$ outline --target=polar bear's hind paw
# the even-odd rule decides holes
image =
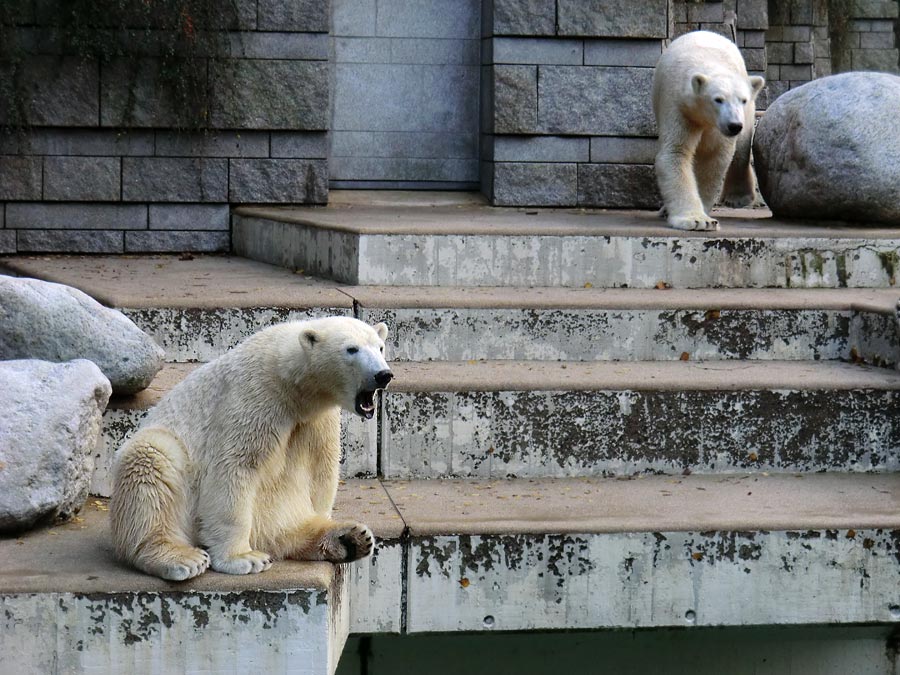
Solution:
[[[330,562],[341,563],[350,562],[364,558],[370,555],[374,548],[374,536],[367,526],[360,524],[352,524],[336,528],[327,533],[323,542],[324,558]]]

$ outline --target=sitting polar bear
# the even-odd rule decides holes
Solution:
[[[387,327],[380,323],[373,327],[353,318],[333,317],[278,325],[255,334],[227,354],[199,368],[167,394],[150,412],[141,427],[117,452],[110,512],[116,554],[145,572],[173,581],[196,577],[208,568],[230,574],[258,573],[269,568],[274,558],[349,562],[371,554],[374,536],[365,525],[330,519],[338,483],[340,414],[341,407],[370,420],[375,412],[374,392],[387,386],[393,376],[383,356]]]
[[[749,77],[739,50],[730,40],[705,30],[686,34],[675,40],[659,59],[653,78],[653,106],[659,133],[659,148],[655,163],[656,174],[664,204],[660,215],[668,217],[668,223],[675,228],[690,230],[716,230],[719,223],[708,214],[720,196],[727,206],[746,206],[754,200],[755,181],[750,162],[756,97],[766,82],[760,76]]]

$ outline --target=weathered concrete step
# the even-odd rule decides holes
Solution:
[[[751,474],[730,476],[648,477],[629,480],[599,479],[386,482],[386,488],[409,529],[406,625],[408,632],[770,625],[866,623],[898,623],[900,614],[896,580],[900,571],[900,478],[896,475],[822,474],[800,476]]]
[[[714,362],[474,362],[394,363],[395,381],[382,398],[380,471],[388,478],[491,477],[529,477],[684,472],[718,473],[751,470],[778,471],[892,471],[900,468],[900,374],[893,370],[832,362],[726,361]]]
[[[391,328],[389,353],[394,360],[540,359],[545,360],[641,360],[680,359],[685,352],[691,359],[777,359],[792,360],[839,359],[891,364],[900,360],[894,313],[900,289],[648,289],[347,286],[301,277],[281,268],[234,257],[200,256],[185,261],[172,256],[68,257],[15,257],[4,260],[8,271],[71,284],[123,311],[165,348],[169,362],[210,361],[259,329],[277,322],[327,315],[353,315],[370,322],[385,320]]]
[[[391,329],[389,353],[392,359],[414,361],[488,359],[551,360],[622,360],[627,361],[692,359],[861,360],[888,365],[900,361],[900,348],[895,313],[898,291],[869,289],[700,289],[688,290],[529,288],[347,287],[343,290],[353,298],[358,317],[367,322],[385,321]]]
[[[766,211],[720,211],[720,232],[682,232],[664,226],[651,212],[501,209],[473,203],[406,205],[399,202],[393,205],[337,204],[327,207],[240,207],[233,215],[233,247],[240,255],[352,284],[404,286],[537,286],[654,288],[660,281],[682,288],[717,287],[893,287],[900,264],[900,230],[802,224],[772,219]]]
[[[202,364],[186,363],[168,363],[160,372],[148,388],[135,396],[123,397],[113,397],[103,415],[103,428],[94,459],[94,469],[91,487],[92,495],[109,496],[111,488],[111,472],[114,454],[126,437],[136,429],[152,406],[166,393]],[[377,423],[373,420],[367,421],[344,411],[341,420],[341,439],[343,451],[341,473],[344,477],[374,476],[377,468]]]
[[[394,360],[540,359],[545,360],[645,360],[680,359],[684,353],[694,359],[859,360],[884,364],[900,362],[900,347],[894,318],[899,289],[647,289],[345,286],[297,276],[284,269],[239,258],[200,256],[185,261],[172,256],[66,257],[14,257],[5,260],[6,270],[74,285],[124,312],[165,348],[169,362],[211,361],[252,333],[276,322],[327,315],[354,315],[368,322],[386,321],[391,329],[389,352]]]
[[[272,672],[295,672],[307,675],[330,675],[334,672],[348,633],[349,607],[348,578],[329,563],[282,563],[263,575],[235,576],[208,573],[186,583],[171,583],[127,569],[113,559],[104,504],[92,502],[73,523],[0,541],[0,671],[60,675],[72,673],[123,673],[229,672],[262,666]]]
[[[123,663],[131,671],[181,672],[199,662],[216,671],[251,662],[283,670],[288,659],[300,673],[331,672],[346,631],[363,633],[830,624],[897,624],[900,618],[896,579],[900,569],[900,477],[896,474],[846,474],[770,475],[756,473],[724,476],[652,476],[621,478],[399,481],[347,481],[339,490],[336,517],[367,521],[379,539],[374,557],[336,570],[325,564],[278,562],[270,571],[255,577],[231,577],[210,573],[186,584],[171,584],[125,569],[112,559],[103,501],[93,499],[75,523],[0,541],[0,654],[25,672],[120,672]]]

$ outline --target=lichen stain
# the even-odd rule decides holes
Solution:
[[[416,575],[421,578],[426,576],[432,578],[431,570],[433,566],[446,578],[450,578],[450,572],[448,563],[457,552],[457,542],[452,539],[448,540],[442,545],[438,544],[436,539],[431,537],[422,537],[413,542],[419,553],[419,558],[416,568]]]

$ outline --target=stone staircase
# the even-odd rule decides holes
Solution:
[[[337,513],[369,522],[381,542],[371,560],[336,569],[280,562],[271,572],[247,580],[208,574],[186,585],[172,585],[120,569],[109,558],[99,497],[78,523],[0,544],[0,594],[16,616],[11,637],[26,660],[22,638],[39,619],[55,623],[56,663],[138,662],[152,652],[159,665],[184,654],[171,645],[195,644],[196,659],[213,648],[212,626],[252,643],[234,656],[281,670],[284,657],[314,673],[332,673],[347,634],[713,626],[892,624],[900,622],[900,478],[900,384],[894,267],[900,252],[900,231],[788,225],[742,211],[717,233],[685,233],[663,228],[647,214],[490,209],[470,201],[416,194],[381,203],[377,195],[337,197],[333,208],[239,209],[234,217],[234,248],[262,262],[230,257],[12,258],[0,261],[11,272],[69,283],[122,310],[164,346],[171,362],[143,394],[110,403],[92,485],[97,496],[108,495],[110,455],[156,400],[195,367],[270,323],[333,313],[388,323],[395,381],[381,399],[377,421],[343,417],[344,463]],[[26,575],[31,545],[47,553],[39,571]],[[98,626],[87,650],[78,651],[79,634]],[[68,607],[84,621],[63,629]],[[197,606],[216,618],[198,625]]]

